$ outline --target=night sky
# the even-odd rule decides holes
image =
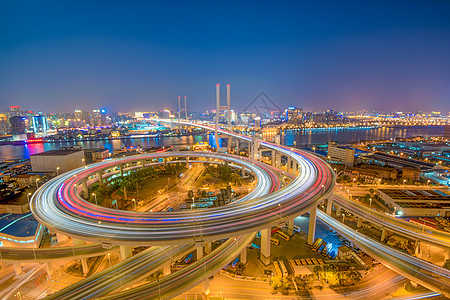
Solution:
[[[7,110],[9,105],[20,105],[27,109],[48,112],[68,112],[79,109],[105,108],[110,111],[156,110],[176,107],[177,96],[187,96],[191,110],[199,111],[213,108],[215,104],[215,83],[231,84],[233,109],[242,110],[259,92],[264,91],[282,108],[292,105],[309,110],[333,109],[337,110],[430,111],[450,112],[450,1],[273,1],[154,1],[40,1],[0,0],[0,110]]]

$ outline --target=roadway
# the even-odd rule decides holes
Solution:
[[[430,244],[438,246],[444,249],[450,250],[450,233],[443,231],[434,229],[427,227],[426,229],[422,226],[411,223],[397,218],[392,215],[380,212],[372,209],[359,203],[350,200],[344,196],[337,193],[333,194],[333,203],[336,204],[355,215],[361,217],[365,220],[373,224],[395,233],[413,240],[417,240],[426,242]]]
[[[103,296],[115,290],[120,290],[138,281],[147,275],[162,267],[170,267],[170,263],[177,257],[193,250],[195,246],[191,245],[177,245],[161,247],[152,247],[124,261],[97,274],[61,290],[53,295],[49,296],[49,299],[85,299]],[[232,238],[215,250],[207,257],[192,264],[201,270],[210,270],[207,274],[213,274],[222,269],[214,267],[219,263],[226,261],[225,265],[230,261],[248,245],[253,238],[254,234],[250,234],[236,239]],[[275,188],[279,188],[280,184],[277,178],[273,173],[274,170],[269,170],[266,175],[270,177],[271,181],[262,188],[256,188],[252,191],[252,195],[247,195],[236,201],[245,201],[245,198],[258,197],[270,192]],[[191,277],[189,281],[185,281],[178,287],[188,290],[190,286],[197,285],[206,278],[201,277]],[[181,277],[192,276],[192,266],[176,272],[177,276]],[[168,290],[173,292],[173,288]]]
[[[317,214],[319,219],[338,232],[348,240],[354,243],[362,250],[377,260],[395,271],[405,277],[433,291],[438,292],[450,298],[450,270],[448,270],[425,261],[414,257],[392,248],[377,241],[372,240],[359,232],[341,223],[318,209]]]
[[[62,174],[38,189],[31,199],[30,206],[35,218],[49,228],[72,237],[95,242],[105,242],[124,245],[158,245],[195,243],[197,241],[210,241],[255,232],[302,214],[314,207],[332,190],[334,183],[334,174],[326,163],[314,157],[305,157],[290,151],[287,152],[293,155],[301,166],[301,172],[289,185],[275,192],[254,198],[250,195],[246,201],[236,201],[224,207],[195,211],[182,211],[167,213],[153,212],[139,213],[109,209],[91,204],[80,197],[78,187],[84,179],[98,172],[121,164],[161,158],[177,157],[208,158],[229,161],[233,163],[243,165],[248,169],[252,170],[258,180],[255,190],[268,186],[271,179],[264,170],[268,168],[263,164],[237,156],[202,152],[184,152],[146,154],[98,163]]]
[[[206,241],[238,236],[229,240],[209,255],[184,269],[161,279],[157,285],[153,283],[122,292],[132,293],[122,297],[129,299],[152,295],[151,290],[157,290],[165,298],[170,298],[198,284],[222,268],[242,251],[251,241],[255,232],[260,229],[265,229],[315,208],[334,187],[334,174],[326,163],[309,154],[295,151],[271,143],[261,142],[293,158],[300,165],[300,173],[289,185],[271,194],[267,189],[273,179],[267,175],[268,167],[255,161],[236,156],[208,153],[186,152],[143,155],[95,164],[63,174],[49,182],[35,193],[31,201],[31,208],[36,218],[50,228],[66,235],[86,240],[105,242],[124,245],[149,245],[192,244],[198,241]],[[78,186],[86,179],[100,171],[122,164],[167,157],[171,156],[195,158],[224,160],[241,165],[253,172],[258,181],[253,193],[261,193],[261,196],[250,195],[243,201],[236,201],[224,207],[199,211],[167,213],[141,213],[120,211],[99,207],[85,201],[79,195]]]

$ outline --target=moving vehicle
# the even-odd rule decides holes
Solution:
[[[274,238],[271,238],[271,244],[275,245],[279,245],[279,240]]]
[[[285,233],[280,230],[276,232],[277,235],[286,241],[289,241],[290,239],[290,237]]]

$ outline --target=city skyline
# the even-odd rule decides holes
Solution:
[[[264,1],[258,4],[230,2],[225,5],[207,3],[191,6],[183,3],[150,5],[143,3],[128,5],[116,3],[93,2],[88,10],[82,4],[68,3],[53,5],[1,3],[0,28],[9,28],[1,32],[0,61],[0,98],[6,109],[10,105],[20,105],[34,111],[68,112],[80,109],[91,110],[100,107],[112,111],[139,111],[176,109],[178,96],[187,96],[189,105],[199,111],[214,109],[214,84],[232,84],[232,108],[239,112],[263,90],[283,108],[292,105],[308,110],[318,111],[330,108],[342,111],[360,110],[407,111],[450,111],[448,83],[450,78],[448,53],[450,49],[450,23],[447,17],[450,5],[442,2],[424,2],[363,4],[349,1],[335,4],[330,2],[312,3],[287,2],[276,6]]]

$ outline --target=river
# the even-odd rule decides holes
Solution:
[[[342,143],[346,143],[357,142],[361,140],[380,140],[401,137],[403,138],[417,136],[443,136],[443,126],[424,127],[391,127],[369,128],[347,129],[307,129],[299,131],[285,131],[282,137],[282,143],[289,146],[293,145],[295,140],[297,146],[304,146],[314,144],[323,144],[332,140]],[[37,144],[17,145],[4,145],[0,146],[0,160],[29,158],[31,155],[50,150],[56,150],[62,147],[68,147],[76,145],[80,145],[84,148],[97,148],[102,145],[111,152],[127,147],[134,146],[148,147],[159,146],[186,146],[201,141],[212,140],[212,138],[205,135],[197,135],[193,136],[170,137],[164,138],[145,138],[78,142],[66,142]]]

